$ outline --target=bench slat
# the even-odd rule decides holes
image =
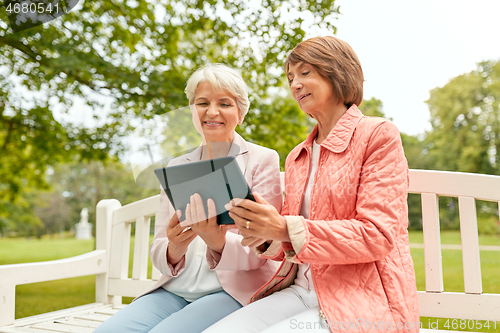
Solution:
[[[55,323],[59,323],[67,325],[71,325],[79,327],[95,328],[100,325],[100,322],[98,322],[90,320],[86,320],[76,319],[71,318],[69,319],[63,319],[54,321]]]
[[[110,308],[108,309],[104,309],[96,311],[94,312],[97,314],[107,315],[111,316],[118,312],[120,310],[116,309],[112,309]]]
[[[418,293],[420,316],[428,317],[468,319],[481,320],[500,321],[500,294],[483,294],[479,295],[447,292],[443,293],[430,293],[419,291]]]
[[[113,225],[114,225],[126,222],[134,222],[137,218],[145,216],[153,216],[159,209],[160,199],[160,195],[156,195],[124,206],[119,209],[114,213],[113,220]]]
[[[114,226],[112,237],[111,245],[113,249],[110,255],[109,278],[127,278],[128,276],[130,242],[131,224],[126,223]],[[109,296],[113,294],[108,291]]]
[[[157,281],[159,280],[161,276],[161,272],[153,265],[152,272],[152,280]],[[156,212],[155,217],[155,230],[156,232],[156,228],[159,226],[160,216],[159,212]]]
[[[441,196],[452,196],[450,197],[466,196],[473,197],[479,200],[496,201],[500,201],[500,177],[491,175],[455,172],[428,170],[420,170],[410,169],[410,181],[408,193],[435,193]]]
[[[148,280],[143,280],[121,279],[109,279],[109,290],[110,294],[115,295],[129,297],[136,297],[149,290],[155,285],[156,281]]]
[[[458,199],[459,205],[460,227],[461,238],[464,282],[464,287],[465,293],[472,294],[482,294],[482,289],[481,270],[477,223],[476,206],[474,198],[460,196]]]
[[[90,320],[95,321],[101,323],[110,318],[111,316],[112,315],[108,315],[96,313],[86,313],[88,314],[77,315],[73,317],[76,319]]]
[[[426,290],[434,292],[443,292],[443,279],[441,255],[440,227],[439,216],[439,208],[437,195],[433,193],[422,193],[421,197],[422,201],[422,212],[423,234],[424,248],[425,274]]]
[[[46,333],[50,332],[45,329],[41,329],[32,327],[15,327],[11,328],[8,328],[4,329],[0,328],[0,333]]]
[[[48,323],[43,323],[34,325],[33,327],[56,332],[64,332],[85,333],[92,333],[94,330],[94,328],[82,327],[80,327],[72,325],[68,325],[60,323],[56,323],[52,322],[50,323],[46,322]]]
[[[143,217],[145,216],[136,218],[135,235],[134,253],[133,260],[133,265],[132,278],[136,280],[143,280],[147,278],[148,263],[149,253],[149,243],[150,217]]]

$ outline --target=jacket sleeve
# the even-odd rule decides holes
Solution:
[[[218,254],[217,252],[207,249],[206,257],[210,268],[217,270],[229,270],[233,271],[242,270],[252,270],[260,268],[267,260],[259,258],[250,248],[241,245],[242,236],[235,231],[226,233],[226,242],[222,254]],[[252,192],[257,193],[263,197],[266,201],[274,206],[279,212],[281,211],[283,198],[280,181],[279,156],[275,151],[265,149],[265,153],[258,156],[252,156],[252,158],[260,158],[260,162],[257,168],[253,169],[252,180]]]
[[[150,255],[153,265],[164,275],[171,277],[175,277],[183,271],[185,267],[185,256],[173,267],[167,260],[167,248],[169,241],[167,237],[166,229],[170,220],[174,213],[174,209],[162,188],[160,196],[160,207],[155,222],[155,235],[150,247]]]
[[[393,248],[399,232],[401,225],[407,217],[407,194],[409,173],[399,133],[395,125],[389,122],[383,122],[376,127],[367,143],[362,170],[366,170],[360,174],[355,211],[352,219],[327,221],[323,220],[308,220],[300,216],[285,216],[291,241],[283,244],[286,258],[297,263],[346,264],[365,263],[383,259]]]

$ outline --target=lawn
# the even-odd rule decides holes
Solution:
[[[94,302],[95,284],[95,276],[84,277],[17,286],[16,291],[16,318],[22,317]],[[5,239],[0,239],[0,265],[5,264],[41,261],[64,258],[88,252],[94,248],[94,240],[84,240],[48,238],[40,239]],[[461,250],[442,250],[444,285],[445,291],[464,291]],[[497,275],[500,265],[500,253],[496,251],[481,251],[481,260],[483,289],[484,293],[500,293],[500,280]],[[425,290],[423,249],[412,248],[411,253],[414,261],[418,290]],[[453,231],[451,232],[441,232],[442,244],[460,244],[460,232]],[[500,236],[480,236],[480,245],[500,245]],[[410,243],[422,243],[422,232],[410,232]],[[435,325],[436,318],[420,318],[425,328],[430,324]],[[480,330],[486,332],[500,332],[500,321],[495,329],[490,322],[490,329]],[[446,330],[446,320],[440,318],[439,327]],[[131,252],[133,248],[133,238],[132,236]],[[123,300],[130,303],[130,299]],[[451,321],[447,323],[451,325]]]
[[[19,318],[95,302],[95,276],[82,277],[16,286],[16,306],[15,317]],[[95,247],[95,240],[77,240],[73,238],[52,238],[44,237],[40,239],[8,238],[0,238],[0,265],[8,264],[34,262],[60,259],[78,255],[92,251]],[[134,237],[131,237],[131,254],[133,250]],[[132,298],[124,298],[124,303],[129,303]],[[129,273],[131,277],[132,264],[130,264]],[[150,275],[152,266],[150,261],[149,266]]]

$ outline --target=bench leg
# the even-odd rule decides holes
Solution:
[[[8,286],[6,287],[0,287],[0,327],[10,325],[14,323],[15,317],[15,286]]]

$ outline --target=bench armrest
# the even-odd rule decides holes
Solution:
[[[0,265],[0,327],[14,323],[15,313],[15,289],[16,285],[20,285],[82,276],[103,274],[107,272],[107,250],[95,250],[88,253],[73,257],[63,259],[41,262],[4,265]]]

